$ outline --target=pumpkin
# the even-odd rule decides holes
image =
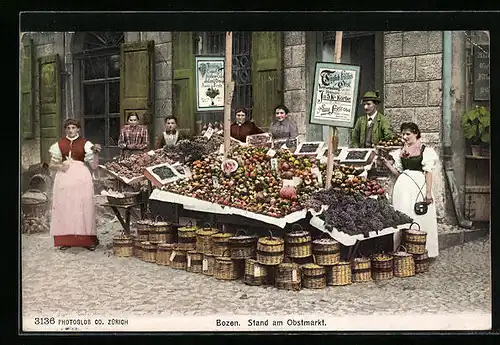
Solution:
[[[296,195],[296,188],[292,186],[283,186],[280,191],[280,197],[286,199],[293,200],[297,198]]]

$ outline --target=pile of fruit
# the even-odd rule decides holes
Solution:
[[[399,146],[403,146],[405,142],[404,141],[401,134],[400,133],[396,133],[393,137],[387,140],[383,140],[379,141],[375,146],[375,144],[371,145],[374,147],[377,146],[392,147]]]
[[[166,163],[172,163],[174,162],[163,153],[162,149],[153,151],[156,153],[152,155],[146,152],[144,153],[131,155],[130,157],[116,161],[107,162],[105,165],[106,169],[111,171],[122,177],[128,178],[132,178],[143,175],[144,169],[148,167]]]
[[[180,180],[163,187],[168,191],[223,205],[244,209],[251,212],[277,217],[281,217],[304,208],[304,204],[309,198],[311,194],[319,190],[317,178],[311,170],[317,163],[315,158],[307,157],[296,157],[287,150],[277,150],[273,157],[267,155],[268,149],[249,146],[241,146],[234,149],[227,157],[238,162],[238,169],[230,174],[226,174],[221,170],[222,157],[216,154],[212,154],[191,164],[192,179],[186,180]],[[301,178],[297,186],[283,186],[283,180],[291,180],[295,177]],[[272,168],[271,161],[274,157],[277,161],[276,169]]]
[[[347,194],[352,194],[357,192],[361,193],[365,196],[379,195],[383,195],[385,192],[384,188],[375,180],[370,180],[365,177],[351,176],[345,174],[339,171],[334,172],[332,182],[332,187],[342,191]]]
[[[220,151],[220,146],[224,140],[223,135],[215,134],[209,139],[202,136],[198,136],[191,139],[186,139],[180,140],[175,146],[165,146],[163,149],[164,154],[172,160],[174,161],[178,161],[184,164],[189,164],[208,155]]]

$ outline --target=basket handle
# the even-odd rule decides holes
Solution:
[[[234,237],[238,236],[239,232],[242,231],[245,235],[249,235],[248,234],[244,229],[238,229],[235,234],[234,236],[236,236]]]
[[[223,251],[222,256],[223,258],[225,254],[225,253],[229,251],[228,249],[227,249]]]
[[[212,228],[212,224],[208,222],[206,222],[203,224],[203,228],[206,229],[210,229]],[[208,225],[208,227],[204,227],[207,225]]]
[[[158,218],[162,221],[164,221],[163,217],[162,217],[159,215],[158,214],[155,218],[154,222],[157,222]]]
[[[400,247],[401,248],[405,251],[403,252],[407,252],[406,246],[405,248],[403,245],[399,245],[396,250],[397,251],[399,251]]]
[[[298,229],[302,231],[304,230],[302,226],[299,224],[293,224],[291,228],[292,231],[295,227],[296,227],[300,228]]]
[[[192,221],[190,220],[184,225],[186,225],[190,227],[192,227]]]
[[[319,238],[321,238],[319,239],[325,238],[327,237],[331,239],[331,236],[327,233],[326,232],[322,232],[322,233]]]
[[[414,222],[412,222],[407,230],[410,230],[411,229],[413,224],[416,224],[418,227],[419,232],[420,230],[420,225],[418,223]]]
[[[273,238],[273,234],[271,230],[269,229],[268,231],[270,235],[269,238],[272,239]]]

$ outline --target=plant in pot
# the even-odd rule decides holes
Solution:
[[[488,148],[490,141],[490,112],[483,106],[475,106],[474,108],[464,113],[462,117],[461,123],[464,133],[464,138],[470,142],[472,154],[474,156],[481,156],[482,148]]]

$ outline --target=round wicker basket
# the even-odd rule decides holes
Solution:
[[[340,244],[335,240],[328,238],[320,238],[312,241],[312,251],[316,264],[324,266],[335,265],[340,262]]]
[[[252,259],[245,259],[245,271],[244,280],[245,284],[250,285],[258,286],[263,285],[268,285],[272,284],[273,274],[273,266],[268,266],[259,264],[256,260]]]
[[[36,189],[28,189],[21,197],[21,201],[22,213],[27,217],[31,217],[36,218],[43,217],[47,213],[48,207],[48,197],[46,193]]]
[[[352,275],[352,281],[356,283],[363,282],[367,282],[372,280],[371,273],[371,262],[370,258],[363,257],[353,258],[351,265]]]
[[[372,276],[373,280],[385,280],[393,278],[393,258],[391,255],[383,253],[373,255],[371,260],[372,272]]]
[[[167,243],[171,243],[170,232],[170,223],[162,220],[158,221],[162,217],[158,216],[157,216],[154,222],[151,223],[150,227],[149,240],[152,241],[159,241]]]
[[[301,266],[302,278],[302,285],[304,288],[317,289],[321,289],[326,287],[326,272],[325,267],[317,265],[313,263],[309,263],[311,264],[306,264]]]
[[[233,235],[234,234],[223,232],[218,232],[220,233],[216,233],[211,236],[212,248],[212,253],[216,256],[221,256],[225,255],[230,256],[229,240]]]
[[[407,252],[405,246],[399,246],[397,251],[393,253],[394,261],[394,276],[399,277],[409,277],[415,275],[415,264],[414,260],[413,255]],[[398,251],[401,247],[404,251]]]
[[[209,276],[213,276],[214,275],[215,261],[215,256],[212,254],[203,254],[202,269],[202,273]]]
[[[156,261],[157,243],[153,242],[146,241],[141,243],[142,245],[142,260],[148,262],[155,263]]]
[[[196,232],[198,229],[198,227],[194,226],[193,227],[190,221],[187,226],[177,228],[177,233],[178,249],[189,251],[190,250],[195,250],[196,248]]]
[[[219,233],[217,228],[212,228],[210,224],[206,223],[204,227],[196,231],[196,250],[201,253],[206,254],[211,254],[212,252],[212,235]],[[205,226],[206,225],[208,225],[208,227]]]
[[[421,254],[413,254],[414,261],[415,265],[415,272],[416,274],[423,273],[429,271],[430,266],[429,263],[428,253],[426,250],[425,253]]]
[[[266,237],[262,237],[258,239],[257,246],[257,260],[260,264],[267,265],[278,265],[282,263],[284,258],[284,239],[277,237],[273,237],[272,232],[269,230],[270,236]]]
[[[146,220],[138,220],[135,224],[137,231],[137,238],[142,241],[149,241],[149,236],[151,229],[152,221],[150,220],[144,219]]]
[[[329,266],[325,266],[327,275],[327,285],[338,286],[342,286],[352,284],[352,276],[351,263],[349,262],[342,261],[337,264]]]
[[[113,238],[113,251],[114,255],[122,257],[129,257],[133,256],[134,252],[134,241],[133,237],[125,235],[121,235]]]
[[[187,268],[187,254],[188,250],[185,250],[176,245],[172,250],[171,254],[169,258],[170,262],[170,267],[174,268],[175,269],[179,269],[186,270]]]
[[[308,257],[312,255],[311,242],[312,240],[310,232],[302,230],[302,228],[297,224],[295,224],[294,227],[300,227],[301,230],[295,231],[290,232],[285,235],[285,251],[287,256],[291,258],[301,258]]]
[[[215,260],[214,275],[216,279],[225,280],[235,280],[241,278],[244,270],[244,260],[236,260],[226,256],[222,256],[220,257],[216,257]]]
[[[166,243],[162,243],[157,246],[156,263],[160,265],[166,266],[170,266],[170,256],[174,247],[175,247],[175,244]]]
[[[256,247],[258,238],[254,236],[248,236],[244,230],[240,229],[236,231],[235,236],[229,237],[228,242],[229,246],[230,256],[233,259],[240,259],[255,258],[256,254]],[[246,234],[242,236],[238,235],[240,231]]]
[[[187,254],[187,265],[186,269],[188,272],[197,273],[201,273],[202,271],[203,259],[203,253],[202,253],[195,251],[188,251]]]
[[[301,290],[301,278],[300,265],[293,263],[282,263],[277,265],[276,269],[275,280],[275,286],[277,289],[292,290],[297,291]]]
[[[414,222],[410,226],[410,228],[404,230],[403,239],[404,239],[403,244],[406,249],[408,253],[415,254],[422,254],[426,252],[426,243],[427,233],[420,230],[420,225]],[[418,230],[411,228],[414,223],[418,226]]]

